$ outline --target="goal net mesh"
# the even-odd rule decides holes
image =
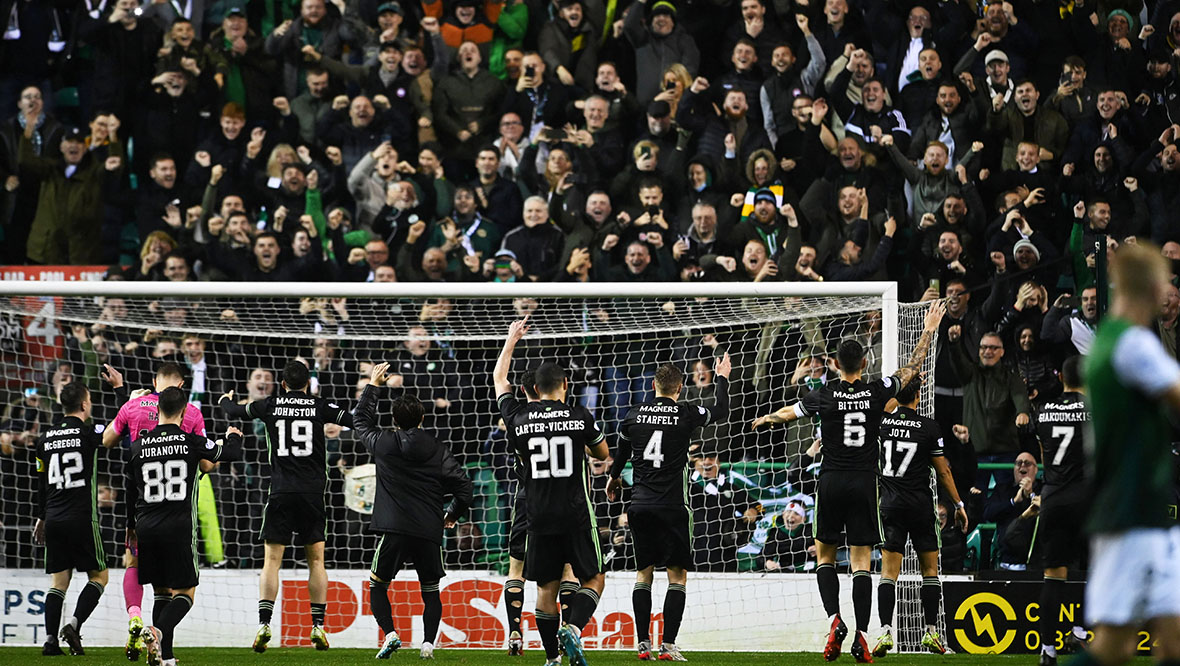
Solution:
[[[611,440],[628,406],[650,398],[654,369],[669,361],[685,370],[684,401],[709,406],[714,399],[713,361],[727,351],[733,360],[730,419],[699,432],[699,458],[689,461],[695,566],[681,641],[694,649],[819,649],[824,615],[814,591],[811,527],[817,467],[807,455],[819,425],[809,421],[753,433],[748,425],[756,417],[793,401],[834,374],[825,360],[843,338],[857,337],[869,347],[869,377],[879,377],[886,348],[896,343],[898,363],[906,363],[922,327],[923,304],[898,305],[898,340],[882,340],[882,296],[663,298],[273,298],[249,293],[213,298],[139,298],[105,295],[97,284],[92,296],[11,296],[0,298],[0,387],[6,407],[0,427],[4,567],[36,574],[45,553],[30,538],[37,505],[33,442],[58,417],[57,390],[72,379],[92,388],[95,423],[110,424],[119,406],[99,374],[104,363],[120,370],[130,388],[150,388],[156,366],[171,359],[183,367],[190,401],[200,407],[211,437],[236,424],[245,432],[244,460],[223,466],[204,481],[200,504],[201,597],[193,614],[207,613],[214,633],[192,638],[211,645],[248,645],[255,624],[256,576],[264,555],[259,536],[269,479],[268,453],[262,422],[232,423],[215,406],[219,396],[230,391],[241,401],[265,398],[279,390],[280,370],[289,359],[303,358],[312,370],[311,391],[351,407],[366,383],[370,364],[389,360],[394,377],[385,397],[412,391],[427,405],[425,426],[449,446],[474,482],[475,502],[465,521],[445,535],[444,622],[439,644],[500,648],[504,639],[503,603],[497,591],[508,565],[507,546],[514,488],[511,456],[494,403],[490,374],[509,322],[528,313],[533,329],[517,348],[510,379],[543,360],[557,360],[570,370],[571,399],[590,408]],[[326,560],[331,579],[348,590],[331,592],[328,627],[361,647],[375,644],[377,628],[368,614],[366,575],[377,538],[368,532],[373,482],[369,457],[348,429],[329,428]],[[112,582],[88,629],[104,637],[125,627],[120,588],[114,582],[122,564],[124,448],[98,453],[98,511]],[[635,571],[625,503],[606,501],[607,464],[592,463],[589,475],[607,571]],[[628,574],[612,576],[596,619],[597,647],[631,648],[635,643]],[[275,622],[283,645],[305,644],[309,624],[301,549],[287,549],[282,595],[301,595],[297,608],[279,599]],[[917,648],[922,624],[912,556],[903,571],[895,623],[902,648]],[[393,598],[408,617],[421,614],[412,572],[401,575],[415,593]],[[664,580],[654,585],[653,641],[659,638]],[[469,578],[471,594],[459,603],[446,595]],[[846,615],[850,615],[849,578],[841,577]],[[532,585],[525,603],[525,624],[531,631]]]

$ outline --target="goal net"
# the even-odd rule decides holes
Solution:
[[[697,456],[690,461],[689,500],[694,517],[694,558],[681,645],[694,650],[816,650],[822,645],[825,620],[815,587],[811,527],[817,468],[807,453],[818,432],[813,421],[753,433],[748,425],[757,416],[791,402],[832,375],[826,359],[843,338],[858,337],[869,349],[870,378],[906,362],[921,330],[924,304],[897,304],[895,287],[886,283],[739,285],[453,285],[145,283],[8,283],[0,303],[0,387],[6,407],[0,427],[3,537],[0,552],[10,589],[5,612],[21,621],[6,642],[40,643],[44,594],[43,549],[31,541],[37,492],[32,444],[58,417],[57,392],[68,381],[83,381],[91,388],[95,423],[109,424],[119,406],[99,374],[104,363],[119,369],[131,388],[149,388],[157,365],[171,359],[182,366],[191,402],[201,408],[211,437],[236,424],[245,432],[244,460],[224,465],[203,480],[198,509],[202,575],[196,605],[182,628],[186,644],[249,645],[256,622],[257,580],[263,552],[259,536],[270,465],[262,424],[228,422],[215,403],[231,389],[239,400],[258,400],[278,392],[282,365],[296,357],[309,363],[312,392],[350,406],[364,387],[372,363],[390,361],[393,385],[384,395],[414,392],[427,406],[426,427],[449,445],[475,484],[475,502],[465,521],[445,535],[444,615],[438,646],[499,648],[506,637],[502,594],[514,487],[512,460],[492,396],[491,371],[510,321],[529,314],[533,330],[517,348],[511,378],[545,359],[568,367],[572,399],[592,410],[610,441],[629,405],[651,398],[651,378],[659,363],[674,362],[686,372],[683,401],[708,406],[714,401],[714,360],[727,351],[733,360],[730,419],[700,431]],[[326,559],[330,578],[327,628],[337,646],[374,647],[379,631],[369,613],[367,571],[377,538],[367,531],[374,483],[371,460],[349,430],[328,427]],[[625,503],[605,499],[608,464],[590,463],[591,490],[609,579],[603,601],[584,635],[590,648],[633,648],[636,630],[630,602],[634,561]],[[89,644],[122,644],[126,625],[122,596],[123,448],[98,453],[98,516],[112,580],[85,631]],[[289,548],[272,627],[279,645],[306,645],[310,621],[301,549]],[[908,564],[899,587],[896,627],[902,647],[916,648],[922,626],[916,565]],[[417,581],[409,570],[390,587],[398,633],[411,644],[421,630]],[[659,573],[654,588],[653,642],[660,638],[665,581]],[[529,646],[537,648],[531,584],[526,591],[524,622]],[[850,616],[850,578],[842,576],[842,602]],[[81,583],[77,580],[67,598],[67,616]]]

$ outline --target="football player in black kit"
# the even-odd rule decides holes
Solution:
[[[378,390],[386,384],[389,363],[380,363],[371,370],[371,384],[365,388],[356,408],[355,427],[359,440],[371,454],[376,465],[378,482],[370,529],[382,535],[372,562],[370,574],[370,604],[373,616],[386,635],[376,658],[388,659],[402,644],[393,622],[387,586],[405,565],[412,562],[419,580],[423,609],[423,634],[419,656],[424,659],[433,658],[434,643],[442,613],[439,583],[444,574],[442,555],[443,530],[454,526],[472,503],[472,483],[447,447],[421,428],[425,409],[416,395],[404,393],[391,403],[391,411],[398,429],[386,431],[377,426],[376,403]],[[449,510],[444,515],[444,502],[447,495],[454,499]]]
[[[941,537],[937,511],[937,499],[931,487],[931,471],[955,505],[955,524],[964,532],[968,524],[967,515],[944,455],[941,425],[917,412],[922,376],[917,374],[896,393],[897,409],[882,418],[880,433],[880,448],[882,457],[880,510],[885,537],[882,547],[882,567],[878,590],[878,610],[883,631],[873,650],[873,656],[882,657],[893,647],[892,625],[896,599],[896,581],[900,572],[907,538],[913,542],[923,576],[920,597],[926,629],[920,643],[931,653],[945,654],[946,650],[937,630],[938,611],[941,605],[941,586],[938,574]]]
[[[74,570],[85,571],[89,579],[78,598],[73,615],[60,630],[60,638],[68,644],[72,655],[84,655],[80,634],[81,627],[97,605],[108,580],[104,549],[98,524],[95,476],[97,452],[104,445],[93,424],[88,425],[92,407],[89,392],[83,383],[75,381],[63,387],[59,395],[64,417],[37,440],[36,461],[40,486],[38,518],[34,530],[34,541],[45,544],[45,569],[51,576],[51,585],[45,597],[45,626],[47,638],[42,653],[47,656],[63,654],[59,642],[59,628],[65,596]]]
[[[851,652],[858,662],[873,662],[866,633],[871,614],[872,598],[870,569],[872,549],[884,541],[878,502],[878,477],[879,465],[878,432],[886,403],[918,372],[945,311],[943,301],[934,301],[925,316],[924,329],[908,364],[889,376],[870,382],[861,378],[866,366],[865,349],[859,341],[848,338],[839,344],[836,357],[839,381],[831,381],[807,394],[797,403],[756,419],[751,427],[790,422],[798,418],[819,416],[821,423],[822,459],[815,510],[815,536],[818,566],[816,570],[818,589],[830,623],[824,653],[826,661],[834,661],[840,654],[847,629],[839,614],[839,581],[835,568],[837,550],[844,532],[850,549],[856,630]]]
[[[303,545],[308,564],[308,587],[312,625],[310,640],[317,650],[329,649],[328,637],[323,627],[326,612],[327,578],[324,562],[324,546],[326,525],[325,494],[327,482],[327,455],[323,425],[328,422],[352,428],[352,416],[347,410],[329,401],[306,393],[311,376],[307,364],[293,359],[285,365],[282,376],[282,393],[244,405],[235,404],[232,391],[220,397],[219,406],[228,417],[240,419],[260,419],[265,423],[271,470],[271,480],[268,500],[264,509],[262,535],[265,545],[265,558],[260,578],[259,625],[253,644],[254,652],[264,652],[271,638],[270,624],[279,587],[279,573],[286,546],[297,533],[296,545]]]
[[[492,373],[498,405],[519,455],[526,462],[529,526],[525,557],[525,575],[538,584],[535,617],[549,664],[560,664],[558,641],[574,666],[587,664],[579,635],[596,608],[604,585],[601,550],[593,507],[589,500],[585,453],[604,461],[610,454],[602,432],[587,409],[565,404],[568,382],[564,369],[552,362],[543,363],[533,373],[539,401],[528,404],[514,397],[508,375],[513,349],[528,331],[527,318],[511,324],[504,348]],[[567,562],[582,585],[570,603],[567,622],[559,627],[558,588]]]
[[[521,631],[521,621],[524,598],[524,565],[528,528],[526,478],[523,461],[517,452],[513,435],[509,431],[505,436],[509,444],[509,449],[513,454],[513,475],[517,486],[513,500],[509,538],[509,568],[503,596],[508,622],[508,643],[510,656],[523,656],[524,643]],[[559,590],[559,608],[562,613],[568,614],[570,602],[581,586],[568,563],[564,568]],[[535,389],[534,372],[527,370],[520,375],[520,387],[529,402],[536,402],[538,398]],[[511,363],[509,358],[505,363]]]
[[[219,461],[238,460],[241,454],[241,430],[228,427],[224,446],[203,436],[184,432],[181,427],[188,395],[179,388],[172,387],[160,392],[158,399],[159,425],[133,443],[127,468],[128,508],[128,527],[133,530],[139,554],[140,582],[152,585],[157,598],[164,592],[172,598],[153,612],[153,625],[145,638],[148,665],[174,666],[173,637],[175,628],[191,608],[199,578],[197,567],[197,527],[195,522],[198,473],[211,471]]]
[[[1044,564],[1044,583],[1041,591],[1039,632],[1042,644],[1040,662],[1041,666],[1054,666],[1057,660],[1056,639],[1059,629],[1060,608],[1069,566],[1078,564],[1088,547],[1083,525],[1090,512],[1084,473],[1085,451],[1088,447],[1090,412],[1085,405],[1080,356],[1072,356],[1064,361],[1061,375],[1064,391],[1062,395],[1041,407],[1036,416],[1036,427],[1042,450],[1041,460],[1044,468],[1044,484],[1040,500],[1038,536],[1042,543]],[[1086,642],[1086,633],[1079,618],[1071,630],[1062,637],[1064,646],[1072,653]]]
[[[716,364],[716,401],[712,409],[677,402],[683,387],[684,374],[672,364],[662,365],[656,370],[653,383],[656,399],[632,407],[620,427],[618,448],[613,461],[606,495],[613,501],[621,488],[620,474],[630,460],[634,471],[632,496],[626,516],[634,539],[637,575],[632,597],[638,640],[637,651],[640,660],[686,661],[676,643],[685,605],[687,573],[693,565],[691,513],[687,500],[688,455],[692,437],[699,427],[723,421],[728,417],[729,403],[727,389],[731,366],[729,355],[725,354]],[[651,589],[655,566],[666,566],[669,584],[663,607],[664,631],[658,654],[653,656],[649,633],[652,607]]]

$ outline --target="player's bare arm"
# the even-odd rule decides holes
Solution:
[[[108,424],[103,431],[102,436],[102,443],[105,448],[113,448],[119,441],[121,434],[113,427],[113,424]]]
[[[605,438],[603,438],[593,445],[586,447],[586,450],[589,455],[597,460],[604,460],[610,456],[610,450]]]
[[[1180,381],[1168,387],[1159,397],[1174,413],[1180,413]]]
[[[751,424],[751,429],[756,429],[766,425],[773,425],[789,423],[799,418],[799,413],[795,405],[789,405],[778,410],[770,414],[758,417]]]
[[[529,318],[527,314],[523,319],[515,321],[510,325],[507,338],[493,370],[493,379],[496,395],[498,396],[512,391],[512,386],[508,379],[508,375],[511,365],[512,358],[516,344],[526,335],[530,328],[527,323]]]
[[[946,306],[944,301],[938,300],[932,302],[924,318],[924,329],[911,355],[909,363],[905,366],[897,370],[894,374],[901,386],[905,386],[920,369],[924,361],[934,336],[937,332],[942,319],[946,312]]]
[[[956,525],[964,534],[967,532],[969,520],[965,509],[965,505],[960,496],[954,481],[950,466],[945,457],[940,456],[931,458],[940,485],[947,493],[956,506],[954,519]]]

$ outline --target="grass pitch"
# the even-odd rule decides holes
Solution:
[[[318,652],[308,648],[274,648],[261,655],[241,648],[180,648],[176,652],[178,662],[184,666],[212,665],[216,666],[325,665],[338,666],[374,663],[375,650],[340,649]],[[121,648],[90,648],[83,657],[41,657],[40,648],[0,648],[0,665],[45,666],[128,665]],[[748,653],[692,652],[687,654],[689,664],[749,666],[821,666],[825,663],[819,653]],[[1013,666],[1036,663],[1036,655],[893,655],[877,661],[884,666]],[[523,658],[510,658],[503,651],[439,649],[433,662],[440,665],[483,666],[537,666],[544,662],[543,651],[529,650]],[[590,666],[631,666],[637,662],[632,651],[589,651],[586,656]],[[393,655],[387,663],[422,664],[415,649],[405,649]],[[844,653],[836,663],[850,665],[856,663],[850,655]]]

